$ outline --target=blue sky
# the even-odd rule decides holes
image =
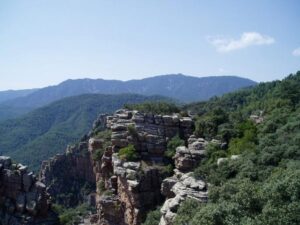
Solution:
[[[281,78],[300,69],[300,0],[212,0],[208,1],[194,0],[103,0],[0,0],[0,90],[40,87],[56,84],[66,79],[89,78],[119,79],[123,80],[136,79],[157,75],[175,73],[181,73],[200,77],[212,75],[238,75],[258,81],[267,81]]]

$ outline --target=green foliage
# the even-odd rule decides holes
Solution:
[[[185,145],[185,141],[181,139],[180,139],[179,135],[174,136],[169,142],[168,140],[167,147],[167,151],[165,152],[165,156],[171,159],[173,159],[171,158],[175,155],[176,151],[176,148],[180,146],[184,146]]]
[[[241,152],[250,151],[255,151],[257,139],[256,137],[257,135],[257,129],[253,122],[249,120],[246,121],[237,125],[236,133],[238,134],[238,137],[230,139],[229,148],[228,150],[231,155],[237,155],[243,153]]]
[[[113,196],[114,194],[112,190],[105,190],[102,194],[102,195],[107,196]]]
[[[143,102],[145,103],[137,104],[127,104],[126,103],[125,108],[132,110],[137,110],[144,113],[161,114],[166,114],[179,113],[180,111],[180,110],[174,103],[166,102]]]
[[[255,225],[295,225],[300,224],[300,127],[300,71],[296,74],[288,77],[282,81],[263,83],[254,88],[233,93],[202,103],[187,106],[187,110],[194,110],[199,116],[199,122],[206,126],[196,128],[204,137],[218,137],[230,144],[227,149],[221,149],[212,145],[208,146],[206,153],[207,157],[194,172],[194,176],[203,178],[210,183],[209,190],[209,202],[199,207],[194,211],[183,208],[193,208],[192,203],[187,203],[179,208],[177,218],[186,218],[180,224],[199,225]],[[212,122],[211,117],[213,110],[221,107],[226,113],[228,118],[214,123],[209,128],[207,121]],[[262,109],[264,118],[262,124],[255,124],[248,119],[251,114],[258,114]],[[240,154],[239,159],[225,161],[218,166],[216,162],[219,157],[229,157],[233,154]]]
[[[190,223],[193,218],[193,216],[196,212],[200,210],[201,206],[201,204],[195,200],[191,199],[186,199],[181,205],[178,211],[178,215],[175,218],[174,225],[185,225]]]
[[[138,134],[136,129],[134,125],[132,124],[130,124],[127,128],[129,133],[133,138],[138,139]]]
[[[147,215],[146,219],[144,223],[141,225],[158,225],[160,220],[161,215],[160,210],[160,208],[158,208],[154,210],[149,212]]]
[[[168,164],[164,166],[163,167],[161,171],[162,178],[164,178],[169,177],[173,175],[174,166],[172,164]]]
[[[218,131],[218,127],[219,125],[227,122],[228,120],[228,116],[226,112],[220,108],[216,108],[209,113],[204,116],[199,117],[196,122],[195,134],[200,137],[211,138],[211,137],[216,135]]]
[[[102,157],[104,153],[105,149],[103,148],[99,148],[101,149],[97,149],[93,152],[92,157],[94,161],[98,161],[101,160]]]
[[[120,149],[118,153],[119,158],[126,161],[137,161],[138,159],[138,155],[135,148],[132,144],[127,145],[129,146]]]
[[[89,212],[91,209],[85,204],[80,205],[75,208],[64,208],[64,207],[60,205],[54,204],[52,207],[55,212],[59,214],[59,219],[61,224],[68,225],[78,224],[81,221],[82,217],[86,216]]]
[[[109,130],[105,130],[97,133],[94,137],[94,138],[101,139],[103,141],[102,146],[102,148],[97,149],[93,152],[92,156],[93,160],[97,161],[101,160],[102,157],[107,147],[111,145],[111,131]]]
[[[101,180],[97,183],[97,187],[101,193],[105,191],[106,189],[105,188],[105,184],[103,180]]]

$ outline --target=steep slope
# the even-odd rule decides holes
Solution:
[[[166,100],[166,98],[156,96],[152,97],[146,97],[139,95],[130,94],[116,95],[89,94],[79,96],[71,97],[55,102],[47,106],[38,109],[20,118],[6,121],[0,124],[0,153],[11,156],[20,162],[25,163],[36,169],[40,166],[41,161],[50,157],[64,150],[66,145],[72,143],[77,140],[88,131],[93,122],[99,113],[109,113],[121,107],[126,103],[137,103],[145,101],[158,100]]]
[[[161,95],[187,102],[206,100],[213,96],[217,96],[245,87],[255,85],[256,83],[248,79],[232,76],[206,77],[200,78],[178,74],[179,75],[167,75],[152,77],[140,80],[132,80],[124,82],[123,81],[98,79],[96,80],[90,79],[68,80],[58,85],[45,88],[43,88],[25,97],[20,98],[8,101],[0,105],[0,121],[2,116],[2,120],[10,116],[15,116],[11,112],[15,110],[17,112],[27,111],[47,104],[65,97],[89,93],[115,94],[128,93],[133,93],[147,95]],[[10,113],[7,112],[8,109]]]

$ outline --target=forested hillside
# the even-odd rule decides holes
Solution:
[[[201,103],[188,105],[186,109],[198,114],[195,134],[210,139],[215,138],[227,143],[222,149],[210,144],[207,152],[207,158],[194,172],[194,176],[203,178],[209,182],[209,203],[201,205],[192,200],[187,200],[180,208],[176,220],[176,225],[230,225],[235,224],[252,225],[300,224],[300,97],[300,71],[280,81],[260,83],[257,87],[230,94]],[[231,155],[236,155],[232,160]],[[219,157],[223,159],[218,161]]]
[[[166,98],[157,96],[147,97],[139,95],[130,94],[116,95],[90,94],[85,95],[70,97],[53,103],[47,106],[38,109],[28,114],[17,119],[10,120],[0,123],[0,155],[7,155],[11,156],[18,161],[26,164],[35,169],[39,168],[41,161],[53,156],[58,153],[64,152],[67,145],[79,140],[82,135],[89,131],[93,122],[100,113],[110,113],[120,108],[127,103],[138,103],[148,101],[171,100]]]

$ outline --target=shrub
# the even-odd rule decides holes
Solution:
[[[182,146],[186,144],[185,143],[184,140],[180,139],[181,138],[177,135],[175,136],[168,142],[167,147],[167,151],[165,152],[165,156],[168,158],[172,159],[172,158],[175,154],[176,153],[176,149],[178,146]]]
[[[146,219],[144,223],[141,225],[158,225],[160,220],[161,215],[160,210],[160,208],[158,208],[154,210],[149,212],[147,215]]]
[[[103,180],[102,180],[98,182],[97,185],[98,188],[101,193],[105,191],[106,189],[105,188],[105,184]]]
[[[138,138],[138,134],[136,129],[134,125],[132,124],[130,124],[127,128],[129,133],[132,137],[137,139]]]
[[[64,208],[63,206],[56,204],[55,204],[52,206],[54,211],[59,214],[59,218],[60,224],[71,225],[80,223],[82,217],[86,216],[91,209],[85,204],[80,205],[75,208]]]
[[[138,157],[138,155],[135,148],[132,144],[128,145],[127,147],[121,148],[118,154],[118,155],[122,160],[131,161],[137,161]]]
[[[174,225],[180,225],[189,224],[190,220],[192,219],[194,214],[198,211],[199,211],[201,205],[198,201],[191,199],[186,199],[180,206],[178,210],[177,215],[175,218],[175,220]]]
[[[101,160],[102,157],[104,153],[105,149],[103,148],[99,148],[101,149],[97,149],[93,152],[92,157],[94,161],[98,161]]]

